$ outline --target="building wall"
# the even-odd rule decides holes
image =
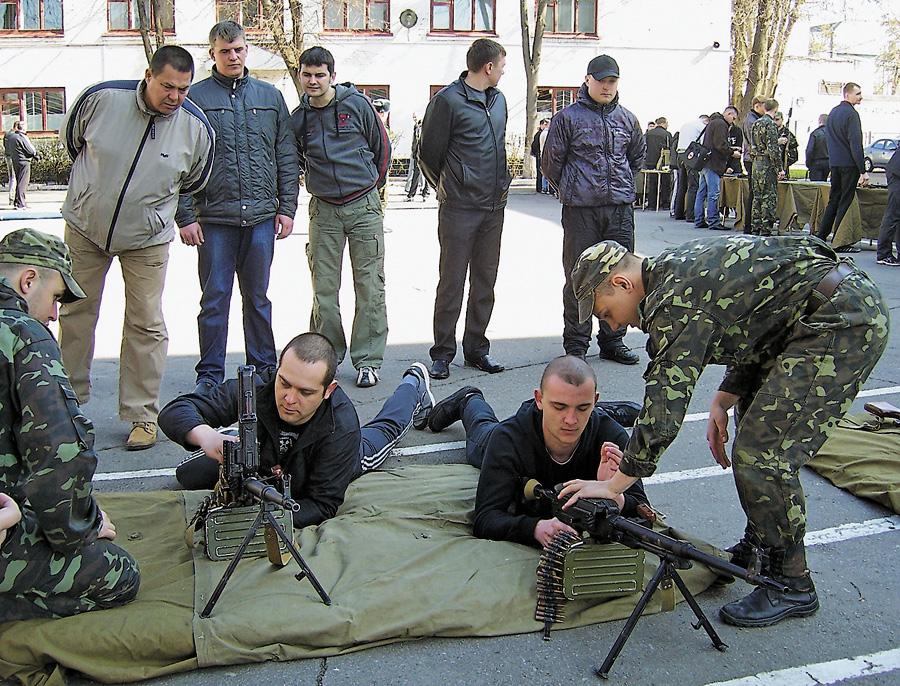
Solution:
[[[610,53],[619,63],[621,104],[634,112],[643,124],[659,116],[667,116],[672,131],[701,112],[721,111],[727,101],[730,22],[730,5],[720,0],[698,0],[678,5],[678,21],[690,31],[673,27],[672,3],[667,0],[599,2],[597,37],[545,37],[539,83],[543,87],[577,87],[584,79],[588,61],[597,54]],[[430,0],[392,1],[390,8],[392,34],[385,36],[371,35],[323,34],[318,41],[335,54],[337,79],[363,85],[389,85],[391,102],[390,125],[398,139],[395,156],[408,156],[413,112],[422,116],[432,88],[454,81],[465,68],[465,53],[476,34],[441,35],[430,32]],[[28,37],[11,34],[0,35],[0,88],[65,87],[67,104],[73,102],[81,90],[96,81],[141,77],[147,67],[139,36],[108,34],[106,0],[64,0],[64,35]],[[509,102],[508,135],[522,138],[525,130],[525,83],[518,4],[515,0],[497,0],[495,37],[507,48],[507,65],[500,86]],[[170,40],[187,48],[197,60],[196,79],[208,77],[212,63],[207,54],[206,36],[216,17],[214,0],[175,0],[175,35]],[[280,87],[291,109],[300,100],[279,58],[252,44],[247,64],[253,74]],[[419,22],[409,30],[400,25],[399,16],[407,8],[417,13]]]

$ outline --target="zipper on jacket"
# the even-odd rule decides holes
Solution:
[[[147,140],[151,135],[155,140],[155,116],[151,115],[148,124],[135,155],[131,166],[123,184],[110,224],[105,247],[107,254],[110,250],[111,242],[116,222],[121,209],[128,186],[133,176],[141,155],[143,149]]]

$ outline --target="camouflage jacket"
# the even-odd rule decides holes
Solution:
[[[777,171],[781,171],[783,167],[780,147],[778,143],[778,127],[769,115],[765,114],[758,119],[752,126],[750,132],[750,151],[751,159],[754,163],[758,161],[766,161],[760,158],[767,158],[770,163],[774,165]]]
[[[669,249],[643,263],[645,297],[641,304],[641,329],[648,334],[647,351],[651,359],[644,376],[646,387],[644,403],[619,469],[628,476],[646,477],[654,473],[660,456],[676,436],[683,421],[697,380],[708,364],[726,365],[727,369],[719,390],[743,396],[759,387],[759,366],[778,355],[804,311],[812,290],[836,264],[837,258],[830,248],[814,237],[775,236],[762,238],[736,235],[695,240]]]
[[[0,386],[0,489],[16,500],[23,512],[23,517],[36,522],[50,546],[61,553],[70,553],[96,540],[101,524],[100,511],[92,495],[91,480],[97,464],[92,423],[81,413],[61,360],[58,345],[48,329],[28,314],[25,300],[15,292],[5,278],[0,277],[0,354],[3,382]]]

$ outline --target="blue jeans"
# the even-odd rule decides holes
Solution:
[[[705,199],[706,203],[706,212],[705,219],[709,228],[717,229],[722,227],[719,217],[718,204],[720,192],[720,176],[708,168],[700,170],[700,181],[694,207],[695,227],[699,228],[704,219],[703,208]]]
[[[267,296],[270,272],[274,251],[275,230],[273,218],[252,227],[243,227],[201,222],[204,242],[198,249],[199,278],[202,291],[198,320],[200,359],[195,368],[197,379],[206,378],[218,384],[224,380],[229,312],[234,279],[236,273],[242,298],[244,338],[247,364],[255,365],[258,371],[276,366],[277,361],[271,322],[271,303]]]

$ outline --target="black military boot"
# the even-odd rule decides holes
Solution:
[[[805,563],[801,545],[799,556],[783,549],[771,549],[769,563],[770,571],[768,575],[772,580],[784,585],[788,590],[784,592],[758,587],[748,595],[740,600],[727,604],[720,609],[720,618],[727,623],[742,627],[761,627],[773,625],[789,617],[804,617],[814,614],[819,606],[816,591],[808,570],[804,569],[801,573],[789,577],[784,572],[797,573],[796,564],[801,559]]]
[[[753,533],[746,531],[742,539],[734,545],[725,550],[732,555],[731,563],[749,571],[756,571],[764,575],[768,573],[769,563],[769,556],[767,551],[763,548],[761,539]],[[758,563],[759,565],[758,569],[754,569]]]

